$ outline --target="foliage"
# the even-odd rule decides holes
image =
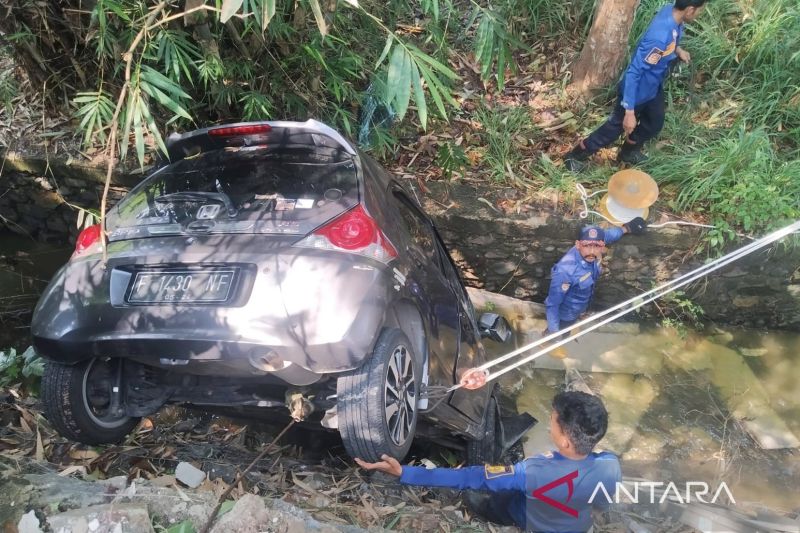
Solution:
[[[474,46],[475,58],[481,68],[480,72],[482,79],[488,80],[496,68],[496,75],[498,90],[503,91],[505,83],[505,73],[508,68],[513,72],[518,71],[512,53],[514,49],[527,48],[520,40],[514,37],[508,26],[512,18],[482,7],[476,4],[473,11],[472,20],[467,26],[472,26],[475,20],[480,19],[476,33]]]
[[[673,206],[680,210],[706,211],[717,229],[708,233],[709,244],[719,246],[736,237],[733,228],[740,228],[747,232],[757,233],[780,227],[800,217],[800,161],[781,161],[768,134],[762,128],[750,131],[741,124],[731,135],[713,139],[693,138],[693,151],[680,150],[659,154],[647,167],[659,183],[677,185],[678,192]]]
[[[20,88],[15,76],[13,63],[8,61],[9,55],[9,49],[4,46],[0,46],[0,105],[7,115],[11,115],[13,108],[13,100],[17,95]]]
[[[12,347],[0,352],[0,387],[5,387],[19,383],[27,387],[36,386],[44,370],[44,360],[40,358],[32,346],[31,346],[21,353],[17,353],[16,349]]]
[[[552,37],[574,36],[577,43],[582,43],[590,28],[595,4],[595,0],[578,0],[563,2],[555,2],[551,0],[526,0],[518,6],[519,10],[525,14],[524,18],[527,22],[527,32],[532,35],[544,35]]]
[[[663,296],[654,304],[662,316],[661,327],[675,329],[681,337],[685,337],[690,329],[697,330],[703,330],[703,325],[702,320],[704,313],[702,307],[692,301],[686,295],[684,291],[676,290]]]
[[[436,163],[442,170],[443,175],[446,179],[450,179],[454,173],[460,173],[468,166],[470,162],[463,148],[455,143],[447,141],[440,144],[436,156]]]
[[[534,127],[527,108],[521,107],[499,107],[490,108],[484,104],[476,110],[475,118],[481,124],[483,129],[482,134],[487,144],[487,151],[483,160],[490,166],[489,171],[493,179],[501,182],[515,175],[524,173],[527,169],[521,168],[522,159],[518,146],[521,139],[527,140],[532,134]]]
[[[451,84],[460,78],[448,63],[448,34],[456,24],[463,24],[459,36],[476,26],[483,75],[486,80],[497,69],[498,82],[502,87],[506,69],[515,67],[510,52],[521,43],[513,34],[508,17],[488,7],[476,7],[471,20],[462,19],[452,1],[424,0],[420,6],[430,19],[413,31],[406,32],[419,8],[412,2],[364,2],[322,3],[317,0],[224,0],[213,3],[185,3],[168,4],[160,11],[146,0],[98,0],[88,9],[77,0],[37,7],[30,2],[15,3],[0,26],[25,64],[32,65],[41,54],[51,58],[41,79],[52,99],[70,91],[84,147],[107,144],[119,94],[126,88],[118,123],[119,154],[124,158],[130,141],[141,166],[148,148],[164,150],[164,127],[190,128],[208,122],[278,118],[303,119],[312,115],[354,136],[364,90],[375,82],[384,91],[379,95],[401,121],[412,108],[421,127],[427,129],[431,108],[445,120],[456,103]],[[33,65],[30,72],[41,74]]]

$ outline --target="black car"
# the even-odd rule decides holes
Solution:
[[[80,233],[73,256],[56,274],[35,308],[32,326],[35,348],[48,359],[43,380],[45,414],[62,435],[89,444],[120,441],[140,420],[168,403],[275,410],[340,432],[348,454],[375,461],[385,452],[402,459],[416,434],[448,441],[468,439],[479,456],[494,428],[496,407],[489,390],[445,392],[464,371],[485,362],[481,336],[508,339],[508,324],[494,314],[483,317],[481,329],[455,266],[435,228],[414,197],[400,182],[329,127],[312,120],[305,122],[257,122],[218,126],[169,137],[169,160],[129,192],[107,215],[108,260],[102,261],[99,225]]]

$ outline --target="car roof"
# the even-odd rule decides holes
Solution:
[[[257,144],[276,145],[298,147],[302,146],[330,148],[343,151],[354,157],[358,157],[356,149],[337,131],[321,122],[311,119],[304,122],[283,121],[238,122],[204,128],[181,134],[174,133],[167,139],[167,149],[170,161],[173,163],[187,157],[192,157],[204,152],[229,147],[249,146]]]

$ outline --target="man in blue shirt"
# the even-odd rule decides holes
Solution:
[[[381,462],[369,463],[355,459],[362,468],[381,471],[399,477],[401,484],[487,491],[491,493],[481,513],[488,519],[506,525],[514,524],[526,531],[585,532],[592,526],[592,509],[605,510],[609,504],[604,494],[614,494],[616,483],[621,481],[621,471],[617,456],[608,452],[593,452],[594,448],[607,432],[608,414],[600,399],[584,392],[572,391],[557,394],[552,401],[553,410],[550,417],[550,436],[558,451],[526,459],[513,465],[490,465],[466,467],[458,469],[403,466],[394,458],[384,455]]]
[[[597,226],[589,226],[582,228],[574,246],[553,266],[550,288],[545,302],[547,323],[547,332],[553,333],[573,325],[589,307],[594,290],[594,286],[602,271],[600,264],[605,246],[617,241],[626,233],[643,234],[648,224],[642,218],[636,217],[619,228],[613,227],[604,229]]]
[[[629,65],[619,85],[619,96],[614,111],[607,121],[565,155],[564,160],[565,166],[573,172],[583,170],[589,157],[602,148],[614,142],[624,131],[625,139],[619,153],[618,161],[637,165],[647,158],[641,153],[642,145],[659,134],[664,124],[665,104],[663,92],[663,81],[668,75],[670,63],[677,58],[686,63],[690,61],[690,54],[679,46],[685,23],[694,21],[702,11],[707,0],[676,0],[673,6],[668,5],[659,10],[637,45]]]

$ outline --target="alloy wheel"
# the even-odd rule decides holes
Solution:
[[[385,421],[391,438],[395,445],[400,446],[404,445],[409,437],[416,416],[417,402],[417,395],[412,357],[405,345],[397,345],[394,350],[388,362],[385,380],[385,392],[384,396],[385,408]]]

